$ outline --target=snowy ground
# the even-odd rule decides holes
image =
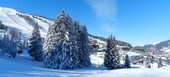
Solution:
[[[45,76],[51,77],[55,77],[53,76],[58,77],[78,77],[85,76],[91,74],[95,74],[96,72],[96,70],[92,68],[81,69],[71,70],[59,70],[45,69],[40,67],[42,66],[35,67],[37,66],[31,65],[33,66],[27,64],[37,64],[41,65],[40,61],[38,64],[38,62],[36,63],[37,62],[29,63],[27,62],[22,64],[22,63],[13,62],[8,60],[0,59],[1,64],[0,65],[0,77],[12,76],[16,76],[19,77],[17,76],[28,77],[33,76],[38,77],[36,76],[47,77]]]
[[[94,65],[97,63],[102,64],[103,60],[103,59],[93,55],[91,57],[92,62],[92,66],[87,68],[76,69],[72,70],[61,70],[47,69],[43,68],[43,66],[42,62],[38,62],[33,60],[32,58],[27,55],[20,55],[13,59],[14,58],[9,58],[2,56],[0,58],[0,77],[17,77],[15,76],[24,77],[31,77],[29,76],[38,77],[97,77],[95,76],[100,77],[170,77],[170,66],[165,66],[161,68],[155,68],[147,69],[143,67],[139,66],[133,66],[133,68],[129,69],[119,69],[107,71],[105,67],[101,65],[98,68]]]
[[[119,69],[110,71],[103,73],[95,74],[87,76],[88,77],[170,77],[170,66],[166,66],[164,67],[157,69],[159,68],[150,68],[146,69],[148,68],[143,68],[139,67],[128,69]]]
[[[93,60],[92,58],[93,63],[91,67],[78,69],[70,70],[61,70],[47,69],[43,68],[43,63],[41,62],[34,61],[32,58],[27,55],[21,55],[14,58],[9,58],[2,56],[0,56],[0,77],[5,77],[3,76],[11,77],[12,76],[16,77],[14,76],[24,77],[22,76],[27,77],[33,76],[37,77],[38,76],[45,77],[49,76],[47,77],[79,77],[95,74],[97,73],[97,70],[95,69],[98,69],[98,72],[105,72],[107,71],[105,67],[101,66],[97,68],[97,66],[96,68],[94,61],[95,63],[96,59],[100,59],[98,58],[93,56]]]

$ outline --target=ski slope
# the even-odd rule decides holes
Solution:
[[[18,14],[23,14],[28,16],[30,16],[31,19],[35,22],[37,22],[41,28],[42,27],[42,29],[40,29],[40,32],[42,37],[46,37],[46,35],[48,30],[48,28],[50,25],[52,25],[53,22],[55,21],[49,20],[48,19],[39,16],[31,15],[30,14],[22,13],[22,12],[19,12],[15,10],[10,8],[3,8],[3,7],[0,7],[0,19],[4,25],[18,29],[22,34],[22,36],[28,38],[30,35],[33,29],[33,26],[29,24],[24,20],[24,18],[20,17],[17,15],[17,12]],[[46,22],[43,22],[40,19],[45,20]],[[33,16],[35,16],[34,18]],[[37,17],[36,19],[35,17]],[[38,20],[37,18],[39,18]]]

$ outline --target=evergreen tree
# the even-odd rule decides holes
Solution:
[[[72,60],[69,55],[72,53],[70,53],[70,49],[71,49],[67,39],[67,34],[65,38],[65,34],[64,33],[66,32],[62,32],[62,30],[57,32],[56,34],[56,31],[55,26],[51,26],[53,27],[50,29],[48,34],[47,34],[48,36],[45,41],[44,46],[45,47],[43,47],[45,51],[44,56],[44,67],[54,69],[71,69],[71,60]]]
[[[80,25],[79,21],[75,21],[74,24],[75,29],[75,33],[76,37],[75,37],[77,42],[78,50],[77,48],[78,52],[77,54],[79,61],[78,67],[84,67],[84,64],[83,66],[84,62],[84,53],[82,49],[83,49],[82,45],[83,47],[82,42],[82,36],[81,38],[82,32],[82,27]]]
[[[31,38],[29,39],[30,43],[29,41],[29,47],[28,52],[30,55],[31,56],[37,61],[42,61],[43,59],[43,54],[42,45],[42,41],[39,29],[38,22],[37,25],[35,25],[33,30]]]
[[[80,62],[78,66],[79,67],[83,67],[90,66],[91,65],[90,58],[90,49],[88,40],[88,36],[87,29],[85,25],[83,26],[82,27],[79,23],[79,21],[75,21],[74,23],[75,31],[76,29],[75,33],[76,37],[75,37],[77,42],[78,50],[78,57]]]
[[[65,15],[65,14],[64,10],[60,15],[61,16],[58,16],[54,23],[54,24],[50,29],[49,27],[49,31],[47,35],[48,36],[46,40],[45,41],[44,46],[45,54],[44,59],[45,57],[44,61],[44,65],[46,68],[59,69],[72,69],[77,67],[78,63],[77,50],[76,43],[73,37],[74,35],[74,31],[72,21],[70,17]]]
[[[67,21],[68,29],[65,30],[67,30],[69,35],[68,34],[69,40],[69,41],[71,48],[70,50],[71,54],[70,54],[72,61],[71,60],[72,64],[73,69],[74,68],[78,67],[78,66],[80,63],[80,61],[78,57],[78,49],[77,40],[76,36],[77,38],[76,31],[76,30],[71,17],[68,15],[67,16]]]
[[[23,45],[20,43],[22,42],[21,37],[21,31],[20,33],[17,29],[9,27],[7,28],[7,32],[14,41],[15,39],[15,41],[17,45],[15,46],[17,46],[17,50],[18,52],[16,53],[20,54],[23,53]]]
[[[86,25],[82,26],[82,32],[81,36],[82,42],[82,52],[84,53],[83,58],[84,56],[84,60],[82,62],[83,66],[90,66],[91,65],[90,56],[90,48],[88,39],[88,35],[86,26],[84,26]]]
[[[4,35],[1,39],[0,44],[0,50],[1,48],[0,53],[1,51],[0,55],[4,55],[5,53],[5,55],[10,57],[15,58],[17,53],[16,44],[15,40],[11,37],[12,36],[7,33],[4,33]]]
[[[56,41],[60,40],[56,38],[59,38],[55,36],[57,35],[56,34],[54,30],[55,29],[52,30],[53,27],[54,29],[54,26],[50,26],[49,30],[48,31],[47,38],[46,38],[43,46],[44,52],[44,67],[48,68],[57,69],[59,68],[59,65],[56,63],[58,62],[62,63],[61,62],[60,60],[56,60],[57,58],[56,59],[57,55],[58,54],[60,53],[56,53],[57,49],[56,49],[55,45],[57,45]]]
[[[18,54],[19,54],[23,53],[24,47],[21,40],[21,32],[17,32],[16,40],[17,44],[17,48]]]
[[[17,44],[15,40],[10,36],[8,34],[6,41],[7,44],[8,42],[7,47],[8,45],[7,49],[8,47],[8,52],[7,52],[9,55],[10,56],[13,58],[15,58],[17,53]]]
[[[107,43],[107,49],[105,50],[104,63],[105,67],[109,68],[110,70],[111,68],[111,66],[113,62],[113,60],[112,56],[109,56],[113,53],[109,51],[114,47],[112,46],[111,45],[112,42],[114,44],[115,47],[115,44],[113,42],[112,37],[112,36],[108,38]]]
[[[130,60],[128,54],[126,54],[125,59],[125,63],[124,63],[126,68],[130,68],[131,67],[130,64]]]
[[[116,48],[116,43],[115,45],[116,42],[115,38],[112,37],[112,35],[108,38],[107,43],[107,48],[105,52],[104,63],[105,67],[107,67],[109,69],[115,69],[120,67],[118,66],[120,62],[119,53],[117,49]]]
[[[150,55],[149,52],[145,58],[144,63],[145,61],[145,67],[147,68],[151,68],[150,63]]]
[[[47,38],[45,40],[44,45],[43,47],[45,52],[44,57],[44,67],[48,68],[57,69],[73,69],[78,67],[82,67],[91,65],[90,60],[90,55],[89,46],[88,42],[87,31],[86,27],[84,27],[80,26],[80,24],[76,22],[73,23],[72,18],[68,15],[66,15],[64,11],[57,17],[57,18],[52,26],[49,27],[49,30],[47,34]]]
[[[17,49],[17,51],[16,53],[15,52],[13,54],[15,57],[17,52],[18,54],[19,53],[20,55],[22,52],[22,48],[23,46],[21,44],[21,31],[20,33],[17,29],[9,27],[6,27],[6,29],[7,33],[5,33],[3,39],[2,37],[1,41],[4,46],[7,46],[3,48],[7,49],[9,49],[4,52],[6,52],[16,51],[15,49]],[[11,50],[7,47],[12,47],[10,46],[15,47],[13,50]],[[10,43],[5,43],[5,41],[8,41]]]
[[[162,67],[163,66],[161,56],[158,61],[158,68]]]

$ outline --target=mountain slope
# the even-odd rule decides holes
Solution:
[[[161,55],[168,59],[170,59],[170,40],[167,40],[156,44],[149,44],[142,46],[145,48],[153,50],[157,53],[155,54],[163,54]]]
[[[40,27],[42,27],[40,31],[43,38],[44,37],[45,37],[48,30],[48,26],[52,25],[53,21],[42,17],[28,14],[16,11],[16,10],[8,8],[4,8],[0,7],[0,21],[1,21],[3,25],[10,27],[15,28],[22,32],[22,36],[25,37],[29,37],[31,32],[32,32],[33,26],[26,21],[23,17],[18,16],[18,14],[20,14],[28,16],[32,19],[31,20],[39,24]],[[46,21],[47,22],[42,22],[42,20]]]
[[[155,49],[159,51],[170,52],[170,40],[168,40],[155,44],[147,44],[142,47],[149,48],[154,47]]]

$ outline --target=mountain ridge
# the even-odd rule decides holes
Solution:
[[[170,40],[167,40],[160,42],[156,44],[147,44],[142,47],[146,48],[150,48],[148,49],[152,48],[157,49],[155,50],[166,52],[170,52]]]

